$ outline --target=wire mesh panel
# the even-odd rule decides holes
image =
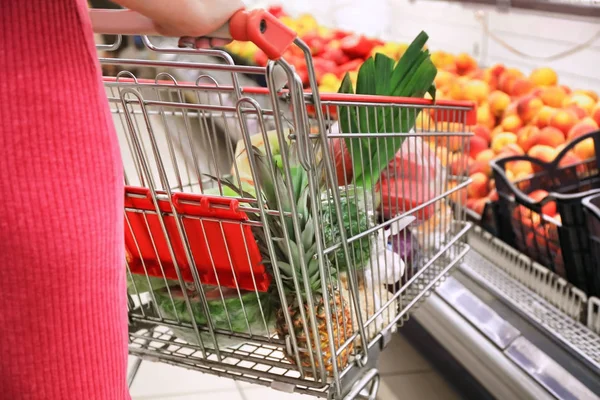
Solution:
[[[468,148],[467,126],[472,105],[411,99],[343,95],[316,96],[305,92],[286,61],[272,62],[265,68],[235,66],[222,54],[221,63],[104,59],[120,73],[104,81],[120,142],[126,179],[124,216],[130,323],[130,352],[139,356],[225,376],[325,397],[340,397],[358,377],[352,370],[369,367],[373,350],[408,317],[408,312],[424,298],[469,249],[459,238],[469,229],[464,213],[467,157],[461,151]],[[363,114],[386,117],[357,131],[348,130],[345,116]],[[239,86],[244,76],[263,75],[270,88]],[[175,70],[198,74],[195,81],[178,82]],[[132,72],[141,67],[156,73],[155,79],[143,79]],[[229,75],[227,83],[214,79],[212,72]],[[284,86],[278,82],[278,69],[287,78]],[[376,372],[365,375],[376,380]]]

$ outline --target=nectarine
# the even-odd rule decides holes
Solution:
[[[556,203],[554,201],[550,201],[542,206],[542,213],[551,217],[555,215],[557,211]],[[550,194],[544,190],[535,190],[528,195],[532,200],[536,202],[540,202],[546,198]]]
[[[530,75],[529,78],[535,86],[551,86],[556,85],[558,81],[558,77],[555,71],[551,68],[545,67],[541,67],[543,68],[538,68],[533,70]]]
[[[470,175],[477,173],[482,173],[488,177],[492,175],[492,171],[489,162],[480,161],[476,161],[471,164],[468,171]]]
[[[553,161],[556,155],[556,150],[552,147],[545,145],[535,145],[529,150],[527,154],[531,157],[536,158],[545,162],[549,162]]]
[[[549,125],[550,121],[550,120],[553,115],[557,110],[558,109],[545,105],[539,110],[539,111],[536,116],[535,123],[539,128],[543,128]]]
[[[468,185],[467,190],[468,196],[471,198],[481,198],[486,197],[489,192],[488,183],[488,177],[484,174],[479,172],[471,175],[472,182]]]
[[[540,129],[535,126],[529,125],[531,126],[526,126],[519,129],[517,133],[517,144],[526,152],[535,144],[534,140]]]
[[[487,149],[488,149],[488,142],[484,139],[478,136],[474,136],[470,138],[470,151],[469,153],[471,157],[476,158],[477,155],[481,152]]]
[[[571,105],[575,105],[580,107],[585,111],[587,115],[590,115],[592,110],[595,106],[595,102],[592,98],[585,94],[577,94],[573,93],[563,100],[562,107],[567,107]]]
[[[481,80],[474,79],[466,83],[463,88],[463,99],[473,101],[479,104],[486,101],[489,95],[489,85]]]
[[[477,119],[477,123],[484,126],[488,127],[490,129],[495,126],[495,119],[490,110],[488,104],[484,102],[478,107],[476,113]]]
[[[587,116],[587,112],[584,109],[577,105],[572,104],[563,108],[572,112],[575,114],[578,120],[585,118]]]
[[[531,95],[530,95],[520,98],[517,104],[517,111],[519,116],[523,123],[528,124],[538,113],[542,108],[544,104],[540,98]]]
[[[523,160],[517,160],[519,161],[514,161],[506,164],[506,168],[510,170],[518,178],[522,175],[527,176],[533,174],[534,171],[531,162]]]
[[[463,75],[477,68],[477,64],[476,60],[472,58],[468,53],[462,53],[455,57],[455,63],[457,70],[460,75]]]
[[[545,105],[556,108],[562,107],[562,104],[567,95],[566,91],[561,87],[555,86],[547,87],[542,89],[540,96]]]
[[[576,145],[575,144],[574,152],[579,158],[583,160],[587,160],[596,156],[594,147],[594,143],[593,139],[589,138],[584,140]]]
[[[525,95],[530,93],[535,88],[533,83],[529,79],[525,78],[517,78],[512,85],[512,89],[510,93],[513,96],[517,96],[517,97]]]
[[[584,135],[591,132],[597,131],[599,128],[598,124],[590,117],[587,117],[575,124],[569,131],[567,136],[568,140],[572,140],[576,138]]]
[[[493,151],[497,154],[501,152],[504,148],[506,146],[511,143],[517,143],[517,137],[515,133],[509,132],[504,132],[496,135],[492,140],[491,147]]]
[[[590,90],[586,90],[579,89],[572,91],[572,94],[582,94],[587,96],[593,99],[594,102],[598,102],[599,100],[598,94],[595,92]]]
[[[520,118],[516,115],[509,115],[502,120],[501,124],[502,128],[505,132],[509,132],[516,133],[523,125],[523,123]]]
[[[510,96],[502,91],[497,90],[492,92],[489,96],[488,100],[490,108],[491,113],[496,117],[502,116],[504,112],[510,103]]]
[[[546,145],[555,148],[561,144],[565,143],[565,137],[563,133],[558,129],[554,127],[549,126],[542,129],[531,138],[532,142],[532,145]]]
[[[473,131],[474,135],[483,139],[489,144],[491,141],[491,134],[490,130],[487,126],[481,125],[476,125],[473,129]]]
[[[553,114],[549,121],[549,125],[557,128],[561,130],[566,137],[569,131],[577,122],[577,117],[573,111],[562,109],[564,110],[559,110]]]
[[[600,125],[600,102],[596,104],[592,111],[591,115],[590,115],[593,120],[599,125]]]

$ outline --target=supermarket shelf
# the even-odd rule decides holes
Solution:
[[[574,288],[568,285],[556,286],[549,271],[546,275],[517,279],[509,275],[504,269],[513,270],[526,269],[527,267],[541,269],[521,254],[518,259],[513,258],[515,251],[500,241],[476,228],[469,238],[469,242],[474,250],[468,254],[460,268],[462,272],[528,318],[536,323],[549,335],[564,345],[566,349],[579,357],[600,374],[600,336],[576,319],[582,319],[587,309],[587,299]],[[537,288],[537,293],[531,290],[532,286]],[[516,276],[526,276],[522,273]],[[540,283],[533,283],[537,279]]]
[[[484,290],[464,274],[457,272],[437,289],[436,294],[416,313],[415,318],[462,366],[470,374],[497,398],[526,399],[544,399],[548,398],[569,399],[597,399],[600,392],[598,372],[589,368],[555,342],[533,327],[528,319],[514,312]]]

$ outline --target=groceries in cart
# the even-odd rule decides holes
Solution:
[[[125,223],[131,319],[167,326],[178,342],[183,340],[207,357],[235,356],[247,342],[279,351],[279,358],[268,357],[262,361],[290,369],[290,379],[339,380],[342,372],[364,357],[373,346],[407,317],[408,310],[442,277],[455,258],[465,254],[465,247],[451,251],[467,229],[458,218],[440,219],[439,214],[451,210],[446,201],[450,191],[446,174],[428,143],[439,132],[422,128],[419,117],[424,112],[434,118],[439,110],[456,110],[444,115],[466,125],[473,110],[473,105],[423,99],[427,93],[434,100],[436,69],[424,47],[428,36],[422,32],[398,61],[381,54],[367,59],[359,69],[355,85],[347,74],[337,94],[307,95],[298,80],[289,80],[284,88],[242,90],[232,78],[231,86],[205,85],[206,79],[189,84],[166,80],[126,82],[134,89],[124,89],[125,81],[106,80],[109,88],[114,88],[116,116],[125,115],[124,148],[131,150],[128,156]],[[238,125],[241,135],[215,152],[215,121],[226,130]],[[261,70],[268,80],[276,67],[291,70],[285,62],[269,63],[270,67],[231,67],[231,76]],[[200,137],[210,145],[205,159],[198,159],[195,148]],[[194,91],[209,93],[194,102],[180,101]],[[228,71],[223,65],[201,64],[203,71]],[[465,180],[465,171],[457,170],[452,178]],[[259,360],[258,355],[244,353],[245,360]],[[192,70],[193,62],[174,64]],[[202,128],[196,133],[190,129],[192,122]],[[301,42],[295,41],[301,51],[310,51]],[[144,334],[133,333],[133,343]],[[152,100],[144,100],[144,93],[151,93]],[[309,77],[313,77],[308,56]]]

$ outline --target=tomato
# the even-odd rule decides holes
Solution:
[[[272,6],[270,7],[266,10],[277,18],[279,18],[285,15],[286,15],[281,6]]]

